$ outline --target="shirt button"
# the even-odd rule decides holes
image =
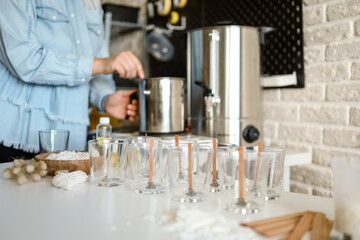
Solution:
[[[56,16],[52,16],[52,19],[55,20],[56,18]]]
[[[82,78],[81,81],[84,82],[87,80],[84,78]]]
[[[98,29],[97,34],[100,35],[101,31],[99,30]]]
[[[72,18],[76,17],[75,16],[73,13],[69,16]]]
[[[76,40],[76,44],[80,44],[80,40]]]

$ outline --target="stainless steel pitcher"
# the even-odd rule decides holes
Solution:
[[[186,99],[185,88],[186,83],[184,78],[162,77],[157,78],[151,78],[143,80],[139,83],[140,114],[140,132],[145,133],[174,133],[183,132],[185,129],[185,103]]]
[[[228,142],[240,145],[248,145],[253,144],[261,139],[262,127],[262,94],[260,84],[260,65],[259,28],[234,25],[223,26],[207,27],[193,30],[188,33],[188,70],[187,74],[188,78],[187,86],[188,90],[188,106],[187,119],[192,128],[192,132],[199,135],[204,135],[218,138],[221,142]]]

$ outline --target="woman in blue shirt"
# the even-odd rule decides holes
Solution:
[[[130,115],[130,120],[134,120],[137,110],[137,102],[130,103],[130,96],[134,91],[115,91],[115,85],[109,74],[116,72],[123,78],[145,77],[140,61],[130,52],[123,52],[115,56],[109,56],[103,35],[101,0],[0,0],[0,110],[2,114],[0,118],[0,162],[12,161],[12,157],[23,155],[28,158],[39,152],[38,135],[39,130],[46,129],[70,129],[69,150],[84,150],[86,146],[87,127],[89,123],[89,102],[98,109],[120,119],[124,119],[126,115]]]

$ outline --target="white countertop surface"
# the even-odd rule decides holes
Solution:
[[[144,217],[162,214],[167,210],[175,208],[180,204],[171,200],[167,194],[155,195],[151,196],[138,194],[130,191],[126,185],[113,188],[96,187],[86,183],[75,186],[72,190],[64,190],[56,188],[51,185],[51,177],[47,177],[36,183],[29,180],[23,185],[19,185],[13,180],[8,180],[0,177],[0,239],[8,240],[17,239],[26,240],[59,239],[85,239],[89,240],[110,239],[149,239],[164,240],[179,239],[179,235],[165,231],[154,221],[150,221]],[[217,203],[218,196],[212,194],[207,202],[196,204],[200,209],[219,214],[231,219],[236,219],[240,222],[246,222],[308,210],[324,212],[329,219],[334,219],[334,208],[332,199],[293,193],[284,192],[279,200],[267,202],[264,211],[258,214],[244,216],[222,211]],[[0,164],[0,173],[11,163]]]

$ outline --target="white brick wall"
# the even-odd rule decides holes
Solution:
[[[308,65],[318,62],[320,61],[318,60],[323,60],[324,56],[325,56],[324,51],[325,51],[325,47],[322,48],[318,46],[314,47],[305,47],[304,56],[304,63]]]
[[[349,63],[336,63],[328,64],[330,63],[326,64],[316,64],[308,66],[305,70],[306,79],[306,83],[321,82],[339,81],[343,80],[347,80],[351,78],[351,64]],[[354,66],[352,71],[356,72],[357,71],[356,66]]]
[[[328,101],[347,102],[359,102],[360,100],[360,86],[359,81],[353,81],[355,82],[343,83],[329,84],[328,83],[326,92],[327,98]]]
[[[338,156],[360,157],[360,0],[304,0],[303,3],[305,88],[301,89],[286,89],[264,90],[264,143],[301,151],[308,151],[312,153],[312,164],[291,168],[291,191],[328,197],[332,197],[332,182],[331,159]]]
[[[342,1],[338,0],[340,1],[333,1],[335,2],[339,2],[334,4],[329,4],[329,5],[325,7],[327,8],[326,12],[327,20],[329,21],[333,21],[345,19],[353,17],[359,16],[360,2],[359,0],[350,0]]]
[[[356,126],[360,126],[360,108],[351,108],[350,111],[350,124]]]
[[[354,62],[352,65],[351,69],[351,73],[352,77],[351,79],[355,80],[359,80],[360,78],[360,62]]]
[[[292,89],[282,90],[281,93],[281,98],[284,102],[288,102],[292,101],[297,102],[314,102],[321,101],[325,100],[325,96],[326,88],[325,84],[321,84],[315,83],[316,84],[309,83],[308,84],[306,80],[306,84],[305,89]],[[265,91],[264,95],[266,96],[267,95],[267,91]]]
[[[325,59],[328,61],[333,61],[348,60],[359,59],[360,57],[360,43],[359,39],[353,38],[352,37],[351,42],[339,43],[327,46],[325,52]]]
[[[348,108],[344,106],[322,105],[316,105],[310,104],[312,105],[305,105],[301,107],[300,112],[300,120],[303,122],[328,123],[333,124],[347,124],[348,120]]]
[[[332,24],[327,26],[323,26],[309,29],[309,30],[304,31],[304,40],[305,46],[316,45],[321,45],[324,43],[332,43],[332,42],[350,38],[352,34],[350,30],[351,26],[352,25],[348,22],[344,23],[340,23]]]
[[[320,7],[315,7],[311,9],[307,9],[303,11],[304,15],[303,20],[304,25],[313,25],[325,22],[325,10],[324,6],[318,6]]]

